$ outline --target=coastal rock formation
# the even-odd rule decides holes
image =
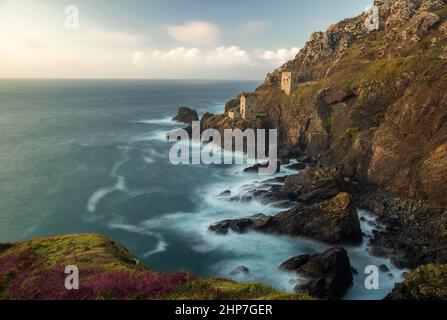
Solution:
[[[357,195],[356,202],[362,207],[372,212],[378,216],[378,220],[382,225],[386,226],[384,230],[376,231],[373,238],[370,243],[372,247],[371,252],[376,255],[391,259],[396,264],[401,267],[415,268],[420,265],[435,263],[445,263],[447,260],[447,211],[445,208],[429,205],[423,201],[397,198],[381,193],[368,192]]]
[[[293,200],[304,202],[311,202],[328,199],[340,193],[349,191],[349,187],[340,173],[336,169],[324,168],[308,168],[296,175],[287,177],[285,181],[285,185],[281,188],[281,192],[287,193]]]
[[[358,216],[350,195],[346,193],[341,193],[328,200],[317,203],[311,206],[299,206],[290,210],[282,212],[274,216],[269,216],[259,215],[252,217],[241,219],[222,221],[210,226],[209,230],[219,234],[227,234],[229,230],[239,233],[243,233],[252,230],[273,234],[284,235],[296,237],[305,237],[327,243],[334,244],[346,243],[357,244],[362,242],[362,236]]]
[[[304,284],[299,285],[294,289],[306,293],[321,299],[329,299],[333,300],[342,298],[347,291],[353,284],[352,267],[349,258],[345,249],[341,247],[335,247],[319,255],[310,256],[304,255],[292,258],[281,265],[281,268],[290,271],[295,271],[299,274],[312,279]]]
[[[392,292],[387,296],[386,300],[447,300],[447,265],[425,265],[418,268],[415,271],[405,274],[405,279],[403,283],[396,285]]]
[[[198,115],[196,110],[193,110],[187,107],[182,107],[180,108],[179,108],[177,116],[175,116],[172,120],[180,123],[184,123],[189,125],[194,121],[198,121],[199,119]]]
[[[327,31],[314,33],[296,57],[269,74],[255,92],[258,98],[255,113],[265,115],[257,125],[278,130],[280,159],[306,157],[318,167],[335,166],[343,176],[357,183],[358,189],[355,193],[386,195],[387,200],[370,202],[359,201],[362,206],[381,213],[380,220],[387,226],[386,230],[376,232],[373,239],[374,253],[392,258],[396,265],[414,267],[424,263],[446,263],[447,205],[447,188],[443,186],[447,178],[447,83],[446,79],[447,67],[446,51],[447,43],[447,0],[374,0],[380,12],[379,30],[368,30],[365,26],[367,12],[328,27]],[[339,186],[335,183],[334,188],[295,192],[291,190],[290,195],[304,194],[302,201],[321,201],[320,198],[335,194]],[[288,96],[281,91],[281,76],[286,70],[298,74],[299,86]],[[221,129],[239,124],[241,129],[251,127],[251,123],[229,124],[217,116],[207,123]]]

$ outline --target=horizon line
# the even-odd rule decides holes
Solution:
[[[36,77],[27,77],[29,78],[21,77],[0,77],[0,80],[113,80],[117,80],[140,81],[146,81],[150,80],[157,81],[263,81],[263,79],[223,79],[201,78],[67,78],[55,78],[47,77],[49,78],[43,77],[42,78]]]

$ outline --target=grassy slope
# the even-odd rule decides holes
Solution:
[[[134,256],[126,249],[108,238],[93,234],[82,234],[38,239],[10,245],[0,245],[0,299],[157,299],[192,299],[196,300],[217,299],[229,300],[236,299],[271,299],[292,300],[311,299],[307,296],[302,294],[284,294],[264,285],[255,283],[238,283],[229,280],[197,277],[185,272],[180,272],[169,274],[152,273],[146,266],[137,263]],[[75,291],[66,290],[64,286],[65,277],[64,270],[67,265],[76,265],[80,272],[80,289]]]

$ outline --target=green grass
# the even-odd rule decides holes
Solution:
[[[88,271],[83,281],[89,280],[93,281],[97,278],[121,272],[125,274],[134,275],[140,278],[145,275],[156,275],[145,266],[136,263],[134,255],[126,249],[112,240],[100,235],[92,234],[83,234],[81,235],[69,235],[37,239],[16,244],[12,247],[0,252],[0,299],[10,299],[9,291],[11,283],[25,274],[30,276],[25,277],[25,281],[39,282],[43,280],[36,277],[48,271],[53,276],[53,270],[69,265],[75,265],[81,270]],[[251,300],[260,299],[270,299],[299,300],[312,298],[304,294],[288,294],[259,283],[239,283],[231,280],[191,276],[171,290],[169,294],[161,297],[162,299],[175,300],[181,299],[206,300],[214,299],[231,300],[247,299]],[[99,292],[97,296],[103,299],[114,299],[113,289],[103,288],[104,292]],[[54,292],[54,297],[59,297],[58,292]],[[32,294],[39,296],[39,291]],[[11,264],[12,260],[14,263],[8,267],[7,263]],[[44,292],[45,296],[48,297],[48,292]],[[26,283],[21,284],[26,287]]]

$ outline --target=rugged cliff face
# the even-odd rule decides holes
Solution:
[[[266,80],[256,91],[261,102],[257,112],[268,114],[266,126],[280,129],[281,157],[307,154],[322,164],[338,165],[348,176],[358,179],[364,185],[373,185],[390,194],[406,198],[426,200],[435,205],[447,206],[447,188],[443,187],[443,182],[447,181],[447,1],[437,0],[378,0],[374,3],[379,7],[380,19],[380,30],[370,31],[363,25],[368,15],[363,14],[332,26],[325,32],[313,33],[310,40],[294,59],[267,76]],[[289,97],[280,90],[280,77],[283,70],[292,70],[298,72],[302,83]]]

